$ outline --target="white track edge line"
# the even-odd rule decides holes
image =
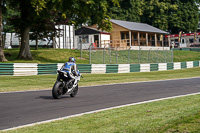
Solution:
[[[0,130],[1,131],[7,131],[21,128],[25,127],[34,126],[40,124],[42,124],[47,123],[59,120],[63,120],[69,118],[81,116],[86,114],[90,114],[99,112],[108,110],[113,109],[124,107],[135,105],[147,103],[158,101],[170,99],[175,98],[194,95],[200,94],[200,92],[197,93],[194,93],[183,95],[174,96],[170,97],[162,98],[151,100],[140,102],[129,104],[121,105],[113,107],[111,107],[103,109],[96,110],[83,113],[72,115],[64,117],[62,117],[54,119],[44,121],[28,124],[24,125],[11,128]]]
[[[173,79],[159,80],[145,81],[131,82],[120,83],[108,84],[99,85],[85,86],[81,86],[78,88],[91,87],[96,87],[103,86],[116,85],[131,84],[143,83],[158,82],[167,81],[180,80],[191,79],[200,78],[200,77],[193,77],[189,78],[185,78]],[[41,90],[32,90],[22,91],[18,91],[4,92],[0,92],[0,94],[13,93],[19,93],[32,92],[43,91],[52,90],[50,89],[43,89]]]

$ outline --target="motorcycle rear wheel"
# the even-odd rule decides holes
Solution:
[[[54,99],[60,99],[62,97],[63,93],[63,83],[59,81],[57,81],[54,85],[52,91],[52,95]]]
[[[70,95],[71,97],[75,97],[78,91],[78,83],[76,87],[75,87]]]

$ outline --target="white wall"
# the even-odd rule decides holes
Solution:
[[[105,45],[109,47],[110,39],[110,34],[101,34],[101,47],[103,48]]]
[[[73,49],[74,47],[74,27],[71,25],[56,25],[56,27],[55,25],[56,29],[60,29],[60,31],[59,31],[62,36],[60,37],[56,37],[56,48],[65,49]]]

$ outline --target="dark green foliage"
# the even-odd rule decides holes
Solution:
[[[197,29],[199,18],[199,8],[198,10],[199,4],[199,0],[120,0],[119,3],[120,3],[120,7],[114,7],[112,5],[109,9],[109,15],[110,15],[112,19],[117,19],[129,21],[139,22],[146,23],[163,30],[172,33],[177,33],[180,31],[187,32],[192,31],[196,31]]]
[[[140,22],[141,16],[142,14],[143,16],[144,4],[144,0],[120,0],[119,2],[120,6],[119,7],[117,6],[113,6],[111,5],[109,9],[109,14],[112,19],[116,19],[129,21]]]

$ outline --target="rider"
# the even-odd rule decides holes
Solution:
[[[76,60],[74,57],[70,57],[68,61],[68,62],[65,63],[61,69],[66,69],[64,68],[71,70],[71,72],[75,75],[71,75],[70,74],[71,78],[76,78],[73,76],[78,76],[76,77],[80,76],[80,74],[77,67]]]
[[[74,87],[75,87],[80,79],[80,75],[81,76],[78,70],[77,66],[75,62],[76,62],[76,59],[74,57],[70,57],[68,61],[69,62],[67,62],[61,67],[61,71],[67,71],[68,72],[68,76],[73,79],[75,80],[74,83]],[[67,90],[70,92],[72,89]]]

